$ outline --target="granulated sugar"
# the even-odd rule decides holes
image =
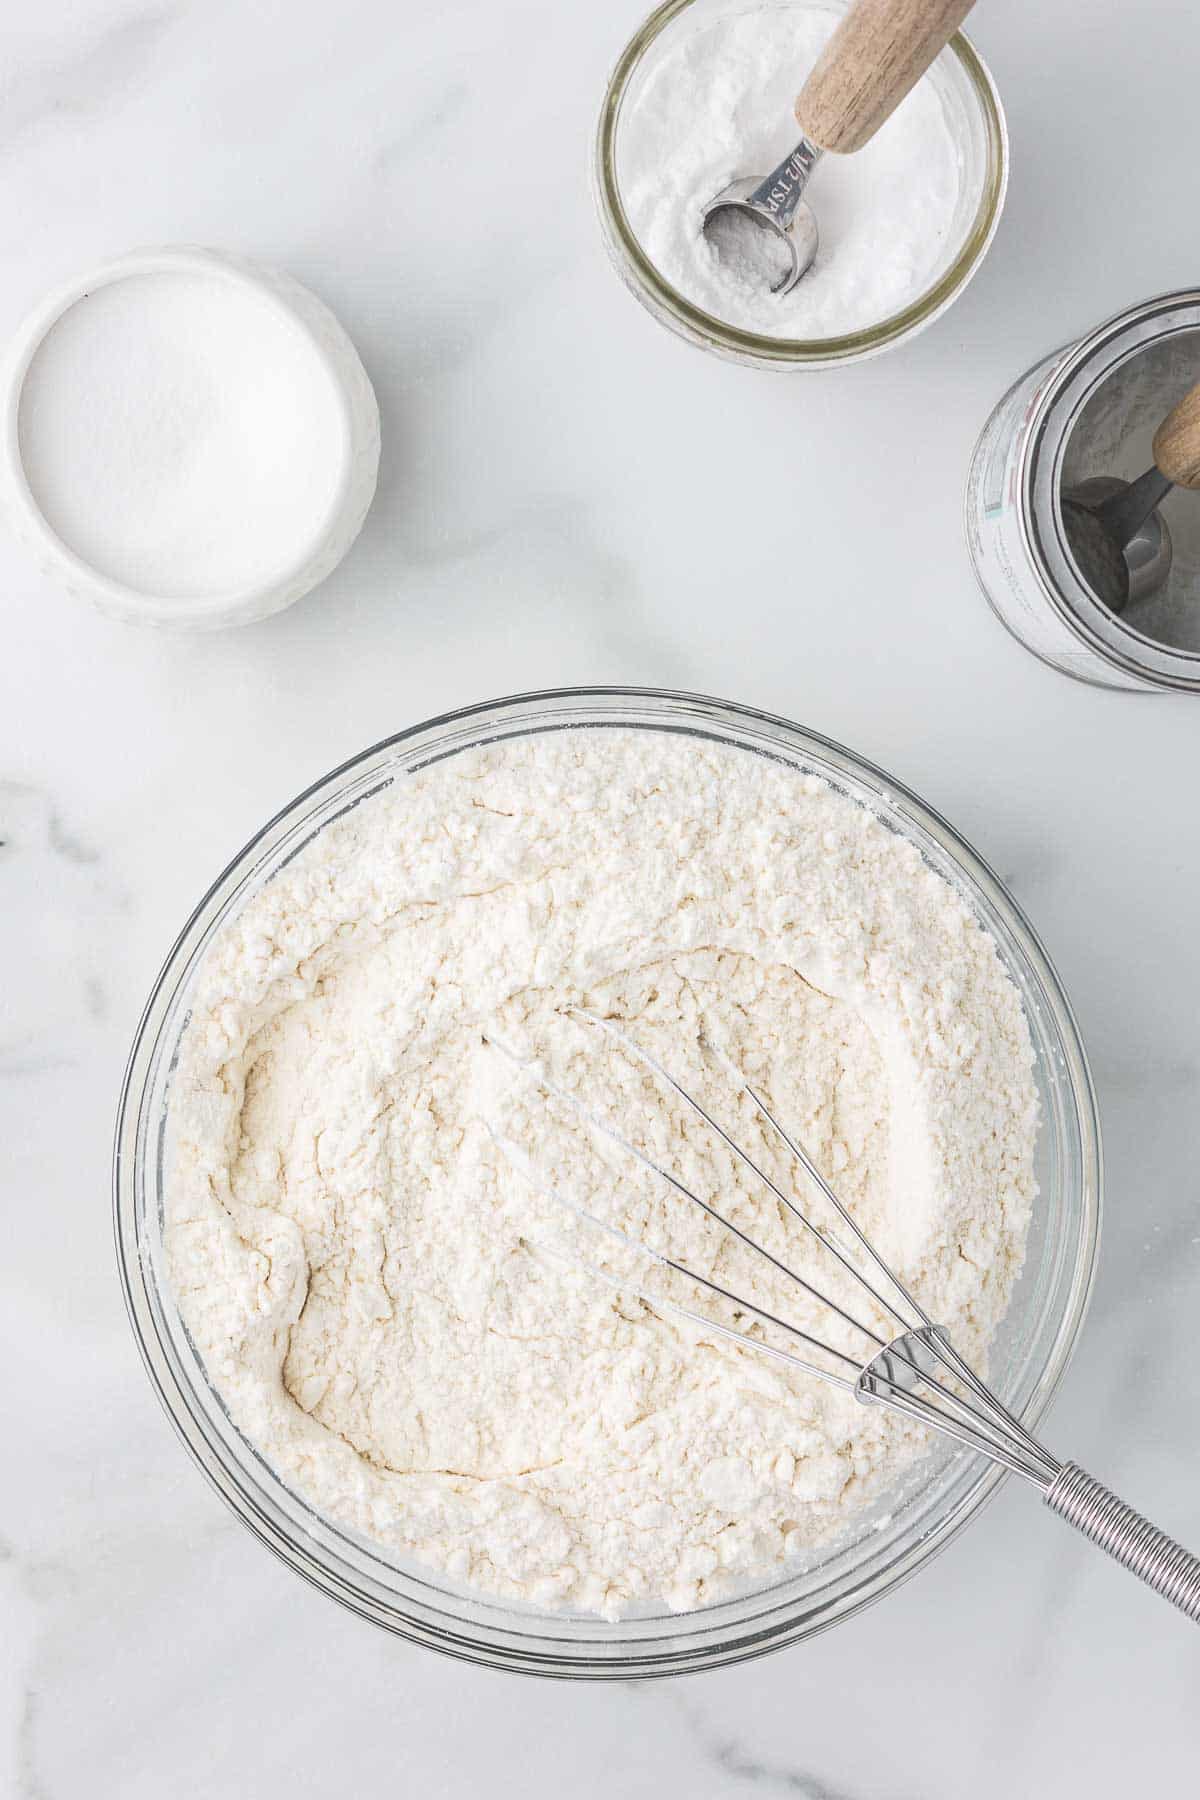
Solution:
[[[963,157],[946,108],[928,76],[916,86],[866,147],[855,154],[823,156],[805,190],[821,232],[817,256],[807,275],[786,295],[773,296],[734,262],[722,261],[701,232],[704,206],[735,178],[769,173],[800,137],[793,111],[796,97],[841,16],[824,7],[780,6],[739,12],[692,26],[684,18],[628,103],[619,138],[619,178],[628,220],[651,261],[681,294],[707,312],[735,326],[776,337],[819,339],[864,329],[892,316],[926,292],[947,261],[963,177]]]
[[[338,389],[312,342],[286,310],[244,282],[209,273],[166,269],[124,275],[83,296],[54,323],[34,355],[22,387],[18,426],[22,466],[35,502],[58,538],[90,568],[140,593],[175,599],[238,592],[297,563],[326,527],[344,476],[347,426]]]
[[[427,1566],[497,1596],[616,1615],[652,1604],[696,1608],[832,1539],[908,1470],[926,1443],[918,1427],[652,1308],[541,1248],[548,1242],[606,1259],[591,1233],[530,1185],[488,1125],[574,1200],[804,1327],[816,1306],[514,1068],[484,1034],[543,1068],[787,1261],[811,1271],[812,1246],[729,1153],[629,1058],[565,1015],[578,1003],[618,1019],[784,1179],[788,1170],[708,1049],[714,1037],[811,1151],[865,1228],[966,1355],[981,1364],[1021,1262],[1032,1197],[1036,1105],[1028,1029],[993,942],[913,847],[821,781],[733,748],[655,732],[572,731],[502,744],[443,761],[356,808],[285,867],[215,942],[201,971],[173,1088],[167,1246],[183,1317],[235,1421],[282,1478],[328,1516]]]

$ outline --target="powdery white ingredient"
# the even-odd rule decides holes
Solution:
[[[335,383],[301,328],[270,298],[220,275],[164,271],[124,276],[83,296],[53,325],[33,357],[22,388],[18,424],[22,462],[33,497],[57,536],[89,566],[141,593],[177,598],[234,593],[287,569],[326,526],[343,477],[347,430]]]
[[[778,232],[758,222],[758,216],[745,210],[725,207],[720,209],[705,223],[705,240],[717,257],[723,272],[734,276],[739,284],[772,291],[789,278],[794,264],[787,242]]]
[[[654,732],[571,731],[471,751],[397,783],[322,833],[228,924],[202,965],[171,1103],[167,1257],[183,1317],[234,1419],[281,1477],[326,1515],[460,1581],[515,1600],[602,1611],[702,1605],[842,1532],[922,1451],[918,1428],[668,1316],[540,1248],[551,1241],[621,1274],[624,1252],[534,1190],[486,1130],[488,1120],[570,1197],[802,1326],[818,1321],[814,1304],[483,1044],[483,1030],[528,1055],[788,1261],[844,1294],[807,1239],[721,1145],[629,1059],[563,1015],[574,1002],[617,1017],[782,1177],[787,1166],[705,1047],[713,1035],[812,1151],[864,1225],[968,1356],[981,1363],[1021,1262],[1032,1196],[1036,1104],[1028,1029],[993,942],[914,848],[822,782],[740,750]],[[673,1297],[704,1307],[693,1285]]]
[[[824,155],[811,177],[805,196],[817,219],[821,241],[812,267],[788,295],[771,295],[715,253],[700,229],[705,205],[735,178],[769,173],[798,140],[794,100],[838,22],[839,14],[823,7],[783,6],[741,12],[690,28],[679,26],[627,105],[619,140],[619,178],[627,216],[647,255],[672,286],[700,308],[733,325],[775,337],[818,339],[864,329],[896,314],[926,291],[948,263],[954,217],[963,181],[963,160],[942,101],[928,78],[921,80],[865,148],[851,156]]]

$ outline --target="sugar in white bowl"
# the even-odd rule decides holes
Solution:
[[[19,526],[66,582],[120,617],[195,626],[238,623],[279,610],[327,575],[355,537],[373,495],[379,448],[378,413],[368,378],[347,336],[325,307],[297,283],[209,251],[165,250],[123,259],[54,298],[25,328],[10,379],[7,484]]]

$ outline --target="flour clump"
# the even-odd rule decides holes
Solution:
[[[791,1286],[538,1087],[487,1039],[538,1066],[796,1267],[807,1254],[776,1201],[633,1060],[572,1021],[573,1006],[616,1019],[767,1163],[779,1155],[713,1055],[713,1038],[808,1147],[865,1229],[966,1356],[981,1365],[1021,1263],[1032,1199],[1036,1105],[1029,1031],[994,944],[957,893],[868,811],[815,778],[740,749],[660,732],[575,729],[470,750],[396,782],[323,831],[224,927],[199,970],[170,1104],[167,1257],[182,1317],[234,1421],[282,1479],[328,1517],[452,1578],[504,1598],[604,1613],[705,1605],[833,1538],[912,1466],[927,1443],[920,1428],[656,1310],[578,1266],[573,1222],[521,1171],[521,1156],[581,1204],[803,1326],[807,1315]]]

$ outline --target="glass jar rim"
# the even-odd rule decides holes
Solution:
[[[1064,462],[1074,431],[1087,404],[1113,374],[1151,346],[1174,336],[1200,334],[1200,288],[1174,289],[1128,306],[1101,322],[1069,348],[1040,393],[1025,427],[1018,478],[1020,501],[1018,520],[1023,546],[1052,609],[1081,643],[1109,666],[1164,691],[1193,692],[1200,690],[1200,651],[1151,638],[1097,600],[1080,576],[1071,552],[1061,504]]]
[[[625,45],[610,77],[595,133],[592,188],[610,250],[638,283],[639,293],[665,314],[682,335],[747,363],[788,367],[824,367],[850,360],[866,360],[929,324],[950,305],[978,267],[997,229],[1007,187],[1009,158],[1007,125],[993,76],[965,33],[958,31],[946,47],[959,61],[977,98],[988,147],[986,180],[974,221],[954,262],[926,292],[895,315],[853,332],[819,339],[787,339],[744,330],[700,309],[666,280],[643,249],[625,211],[616,170],[616,140],[621,112],[630,84],[646,53],[669,24],[696,0],[664,0]]]

